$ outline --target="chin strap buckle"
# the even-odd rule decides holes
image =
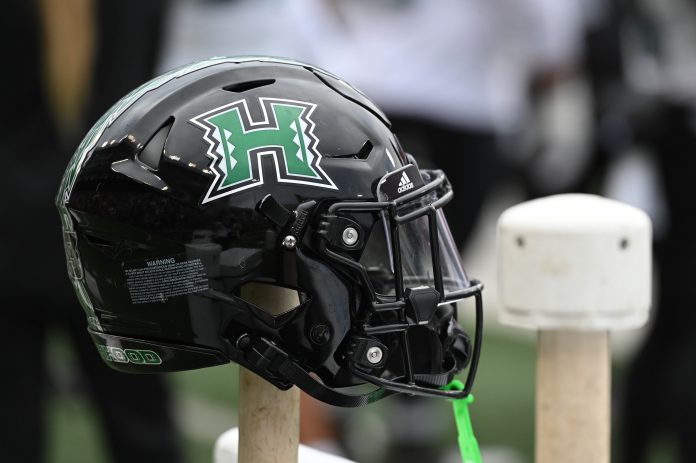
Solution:
[[[238,338],[236,345],[243,353],[243,360],[253,371],[274,384],[281,389],[285,390],[289,389],[292,385],[279,371],[284,362],[288,360],[288,354],[271,341],[262,337],[253,338],[248,334],[244,334]]]
[[[286,390],[295,385],[316,399],[336,406],[347,407],[355,407],[374,402],[394,393],[380,388],[368,393],[354,395],[343,393],[328,387],[314,378],[273,342],[262,337],[253,338],[248,334],[244,334],[237,339],[236,346],[245,355],[240,361],[241,365],[249,368],[281,389]]]

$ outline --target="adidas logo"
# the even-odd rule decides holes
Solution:
[[[399,192],[397,193],[402,193],[411,189],[415,186],[414,185],[409,178],[405,171],[404,171],[399,182],[397,191]]]

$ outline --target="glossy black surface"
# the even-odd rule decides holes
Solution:
[[[218,63],[184,74],[145,93],[112,122],[74,168],[74,183],[61,190],[57,205],[70,213],[63,224],[72,235],[81,270],[76,286],[83,286],[98,322],[90,324],[96,344],[161,352],[162,364],[106,362],[123,371],[167,371],[215,365],[228,358],[260,373],[261,369],[247,358],[239,340],[249,333],[274,341],[290,357],[334,388],[365,382],[348,369],[347,345],[353,335],[365,335],[362,329],[373,313],[374,292],[363,284],[359,272],[325,255],[326,240],[318,232],[331,204],[344,201],[377,202],[377,184],[385,174],[406,165],[406,157],[378,108],[359,92],[337,78],[308,66],[264,60]],[[203,130],[191,120],[207,111],[245,98],[253,121],[263,119],[259,98],[282,98],[316,105],[312,118],[323,170],[337,189],[277,182],[272,156],[259,156],[264,184],[204,203],[214,178]],[[132,272],[158,260],[179,263],[201,262],[205,289],[134,303]],[[240,297],[240,287],[254,281],[296,289],[301,294],[301,305],[276,318]],[[402,361],[402,349],[409,349],[409,342],[394,334],[372,335],[392,353],[377,374],[398,382],[405,366],[387,367]],[[376,211],[339,214],[366,235],[381,221]],[[445,343],[447,336],[440,326],[453,316],[432,322],[422,338],[430,345]],[[353,247],[333,247],[342,258],[359,262],[363,248],[361,240]],[[442,370],[442,358],[420,358],[417,367],[422,374]],[[268,194],[281,207],[262,214],[257,207]],[[298,242],[292,250],[281,243],[291,233]],[[287,224],[282,225],[283,208],[292,213]],[[266,377],[280,387],[287,386],[282,379]],[[413,338],[411,350],[421,348]]]

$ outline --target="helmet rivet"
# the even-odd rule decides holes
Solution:
[[[297,242],[296,238],[292,235],[287,235],[289,236],[284,237],[282,241],[282,244],[285,248],[290,249],[294,249],[297,243]]]
[[[383,354],[382,350],[378,347],[372,347],[367,350],[366,356],[368,361],[372,364],[378,364],[382,359]]]
[[[315,325],[312,329],[310,333],[311,340],[315,343],[320,345],[325,343],[330,340],[331,336],[330,330],[328,326],[324,324],[318,324],[320,325]]]
[[[344,244],[348,246],[352,246],[356,244],[359,236],[357,231],[354,227],[350,227],[345,228],[342,234],[342,239]]]
[[[241,350],[245,350],[248,348],[252,341],[250,336],[247,332],[239,336],[236,342],[236,347]]]

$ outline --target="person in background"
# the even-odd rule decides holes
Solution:
[[[619,444],[617,461],[635,463],[651,461],[661,447],[669,453],[668,462],[696,462],[696,342],[692,331],[696,318],[696,298],[691,287],[696,276],[696,241],[696,222],[693,218],[696,189],[692,176],[696,168],[696,129],[694,116],[696,110],[696,3],[689,0],[643,0],[631,2],[613,0],[613,11],[615,62],[619,63],[611,76],[617,84],[611,98],[604,98],[606,110],[602,122],[606,150],[611,157],[609,169],[611,175],[612,165],[627,166],[643,163],[656,173],[657,191],[662,193],[663,214],[651,213],[655,226],[656,286],[655,308],[647,337],[628,369],[625,383],[621,385],[618,425]]]
[[[696,462],[696,400],[693,392],[696,387],[696,345],[691,329],[696,321],[696,300],[690,286],[696,275],[693,263],[696,258],[696,223],[693,219],[693,199],[696,195],[693,178],[696,167],[696,126],[694,122],[696,94],[696,3],[690,0],[608,0],[594,1],[595,20],[587,30],[583,71],[590,85],[593,116],[594,157],[565,191],[584,191],[606,195],[646,210],[653,222],[656,277],[655,305],[645,339],[616,385],[617,415],[613,460],[628,463],[655,461]],[[562,169],[570,165],[561,163],[557,166]]]
[[[421,164],[444,169],[453,185],[456,195],[447,207],[453,218],[449,225],[460,248],[467,243],[478,217],[484,200],[495,185],[504,167],[501,162],[500,142],[519,133],[530,110],[528,90],[532,77],[541,72],[568,66],[578,52],[579,34],[578,6],[576,1],[533,0],[522,2],[508,0],[476,1],[443,0],[436,2],[424,0],[343,1],[313,0],[290,1],[294,20],[306,38],[309,60],[344,78],[373,98],[389,116],[396,134]]]
[[[46,461],[47,365],[55,361],[45,344],[47,329],[59,329],[65,333],[75,349],[87,391],[101,417],[106,442],[114,463],[182,462],[180,440],[172,421],[168,390],[160,376],[127,376],[109,369],[98,356],[87,333],[84,316],[67,277],[59,220],[53,201],[71,154],[92,123],[122,96],[151,77],[159,45],[160,26],[166,5],[164,0],[135,1],[58,0],[13,0],[3,3],[0,31],[5,66],[3,70],[3,104],[0,108],[0,154],[3,166],[0,173],[3,196],[0,207],[3,226],[0,230],[0,270],[4,298],[1,305],[3,327],[0,348],[4,355],[3,380],[0,384],[0,449],[2,461],[32,463]]]
[[[336,74],[367,94],[386,112],[402,145],[411,152],[420,166],[443,169],[453,186],[454,196],[446,208],[453,237],[461,250],[468,243],[477,224],[483,204],[506,172],[503,148],[507,145],[505,156],[520,157],[520,147],[507,142],[519,138],[533,109],[529,92],[532,81],[541,75],[554,76],[548,85],[558,82],[575,67],[581,51],[582,15],[579,2],[574,0],[484,0],[477,1],[443,0],[435,2],[427,0],[292,0],[292,21],[303,34],[308,47],[306,59]],[[428,400],[398,399],[389,402],[390,410],[382,416],[393,439],[382,461],[395,462],[444,461],[445,456],[437,444],[441,436],[448,435],[447,407]]]

